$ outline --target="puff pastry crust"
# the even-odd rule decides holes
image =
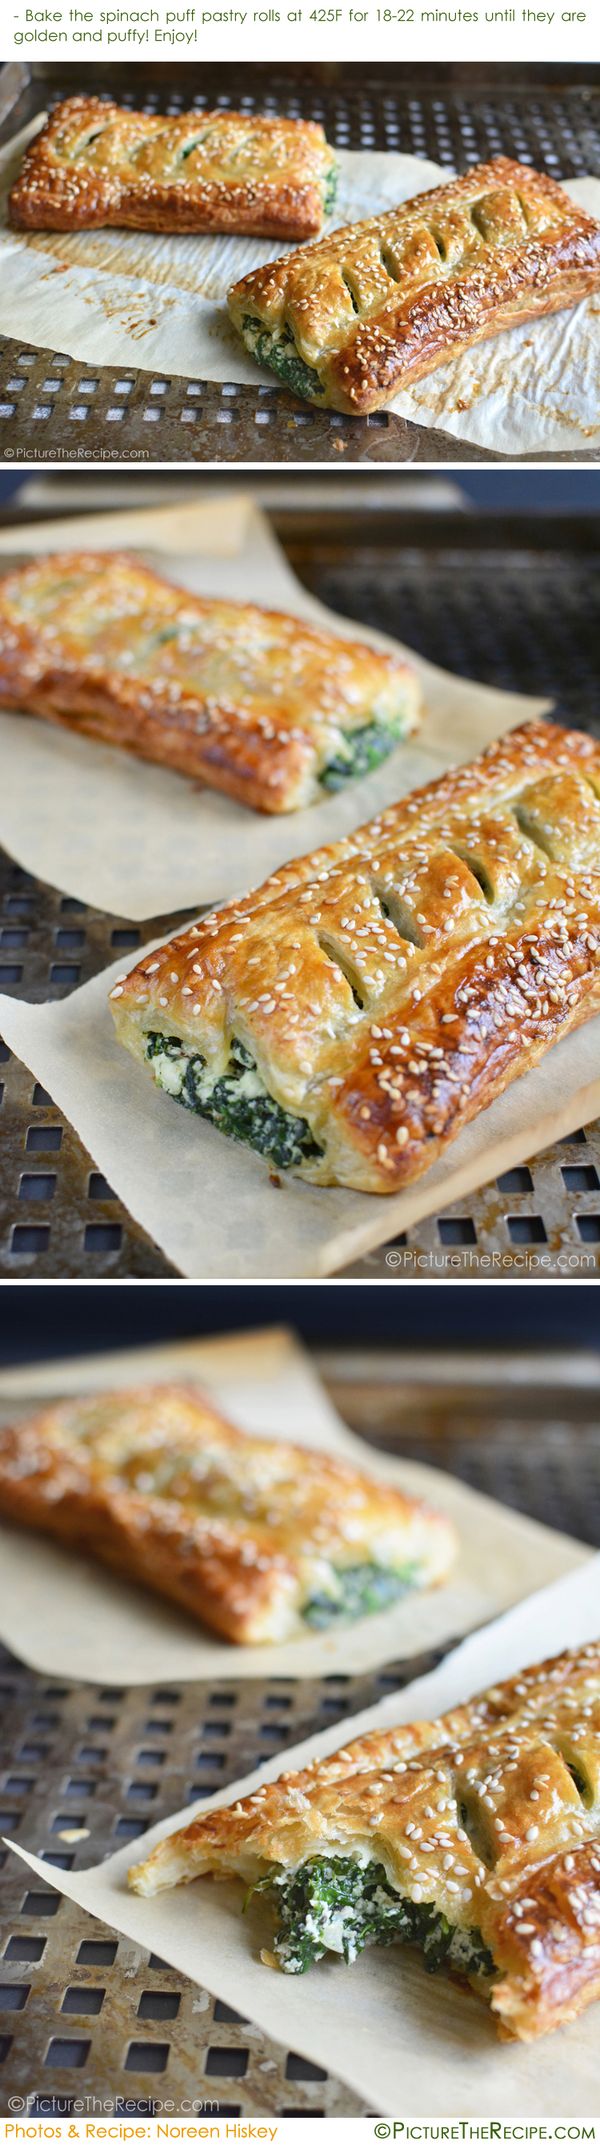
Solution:
[[[294,861],[242,900],[228,904],[147,956],[113,987],[110,1003],[120,1041],[176,1096],[232,1133],[238,1131],[211,1104],[212,1084],[219,1108],[241,1050],[273,1103],[307,1130],[290,1159],[269,1153],[311,1181],[388,1194],[422,1174],[473,1117],[600,1004],[600,746],[592,737],[537,721],[505,735],[478,758],[407,797],[343,841]],[[173,1075],[159,1056],[165,1039],[174,1059]]]
[[[319,123],[217,110],[193,111],[173,117],[147,116],[98,97],[81,95],[59,103],[29,148],[9,199],[9,220],[16,228],[70,232],[100,226],[120,226],[159,232],[227,232],[305,240],[321,230],[336,161]]]
[[[600,283],[600,226],[578,207],[554,179],[500,156],[375,218],[339,229],[313,246],[291,254],[246,276],[231,289],[228,301],[232,319],[250,349],[311,401],[360,416],[376,410],[396,394],[482,339],[544,314],[573,306]]]
[[[335,1605],[340,1573],[366,1563],[424,1586],[440,1581],[453,1561],[456,1540],[450,1523],[427,1506],[319,1451],[248,1436],[232,1426],[196,1388],[168,1385],[61,1400],[27,1421],[0,1428],[0,1515],[16,1523],[43,1531],[183,1606],[193,1617],[234,1643],[276,1642],[303,1631],[308,1606],[329,1595]]]
[[[311,628],[296,617],[227,601],[204,600],[163,580],[135,559],[121,554],[74,553],[40,558],[0,580],[0,706],[25,709],[180,772],[263,812],[285,812],[316,801],[370,750],[378,759],[418,725],[421,691],[413,670],[394,655]]]
[[[234,1805],[204,1814],[162,1841],[129,1875],[133,1889],[147,1895],[208,1873],[240,1876],[251,1883],[275,1865],[284,1877],[317,1858],[373,1859],[385,1872],[389,1889],[422,1912],[430,1905],[453,1931],[482,1940],[494,1964],[484,1988],[501,2035],[528,2040],[568,2022],[600,1994],[600,1644],[595,1643],[552,1659],[484,1692],[438,1720],[370,1734],[300,1772],[286,1774]],[[342,1952],[334,1933],[328,1945]]]

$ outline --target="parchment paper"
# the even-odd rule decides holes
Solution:
[[[38,1672],[110,1684],[117,1666],[125,1684],[218,1677],[321,1676],[328,1672],[355,1672],[447,1643],[518,1599],[524,1576],[539,1585],[586,1561],[585,1548],[476,1493],[444,1473],[378,1454],[349,1431],[339,1418],[299,1341],[283,1330],[198,1345],[112,1357],[96,1365],[74,1360],[65,1367],[38,1369],[34,1398],[29,1368],[0,1381],[0,1416],[6,1421],[40,1407],[40,1398],[133,1382],[183,1378],[206,1386],[220,1408],[247,1432],[292,1440],[348,1459],[354,1465],[443,1509],[453,1520],[460,1540],[457,1565],[444,1588],[413,1593],[389,1611],[336,1632],[308,1635],[280,1646],[245,1648],[227,1644],[201,1630],[177,1608],[30,1533],[0,1527],[0,1633],[5,1643]]]
[[[281,2043],[344,2079],[372,2110],[388,2114],[475,2117],[579,2117],[597,2111],[600,2073],[597,2008],[591,2007],[577,2022],[532,2045],[501,2044],[486,2009],[444,1976],[429,1976],[410,1949],[368,1949],[350,1968],[335,1959],[321,1963],[303,1977],[278,1976],[257,1959],[265,1924],[259,1914],[240,1917],[242,1889],[237,1883],[198,1882],[146,1900],[126,1891],[126,1873],[164,1832],[164,1823],[99,1866],[82,1873],[64,1873],[21,1851],[28,1865],[48,1884],[210,1990]],[[495,1680],[501,1680],[543,1657],[596,1638],[600,1628],[600,1560],[594,1559],[581,1570],[524,1601],[492,1625],[468,1639],[432,1673],[366,1711],[286,1752],[284,1766],[289,1770],[332,1751],[365,1730],[437,1715]],[[281,1773],[281,1756],[228,1790],[228,1804]],[[201,1803],[202,1814],[226,1802],[220,1794]],[[172,1817],[174,1827],[196,1809]]]
[[[276,816],[262,815],[170,772],[38,719],[0,712],[0,840],[24,868],[86,902],[137,920],[217,901],[258,883],[281,863],[317,845],[334,841],[410,788],[473,754],[501,731],[544,710],[548,703],[455,679],[388,638],[332,613],[301,588],[268,523],[246,495],[200,498],[195,504],[146,511],[63,519],[42,530],[35,524],[18,532],[19,556],[71,547],[138,548],[157,570],[199,593],[283,608],[341,635],[348,633],[409,657],[421,678],[427,712],[417,738],[401,746],[369,777],[352,782],[307,810]],[[0,554],[15,554],[14,532],[0,532]],[[399,618],[398,627],[410,631],[410,620]]]
[[[211,380],[273,384],[274,375],[251,360],[229,321],[225,298],[230,285],[253,268],[282,254],[282,242],[104,231],[72,235],[11,233],[6,224],[6,197],[26,145],[39,128],[37,119],[0,153],[0,326],[4,333],[64,351],[90,365],[139,366]],[[600,437],[600,412],[598,404],[599,304],[592,296],[573,311],[519,327],[461,357],[392,402],[390,408],[423,426],[439,425],[457,438],[506,455],[591,452]],[[446,166],[395,152],[341,151],[338,200],[326,230],[378,213],[452,176]],[[585,178],[569,181],[567,192],[594,215],[600,212],[600,179]]]
[[[435,1166],[404,1193],[387,1197],[312,1186],[289,1175],[273,1186],[263,1160],[243,1145],[226,1139],[207,1123],[176,1107],[117,1043],[107,1000],[110,987],[123,973],[122,961],[59,1003],[34,1006],[0,995],[0,1032],[66,1114],[95,1161],[128,1210],[185,1276],[197,1279],[254,1279],[313,1278],[332,1274],[421,1219],[489,1181],[600,1114],[600,1015],[554,1047],[535,1069],[517,1081],[464,1131]],[[489,1226],[493,1232],[493,1192]]]

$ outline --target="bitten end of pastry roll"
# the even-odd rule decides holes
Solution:
[[[145,1895],[207,1875],[238,1878],[263,1898],[275,1939],[261,1959],[289,1974],[303,1973],[329,1954],[351,1963],[367,1947],[405,1942],[421,1950],[427,1970],[446,1969],[487,2003],[501,2036],[527,2041],[568,2022],[600,1994],[600,1643],[592,1643],[524,1671],[437,1719],[369,1734],[299,1772],[288,1772],[229,1806],[205,1812],[161,1841],[129,1873],[129,1885]]]

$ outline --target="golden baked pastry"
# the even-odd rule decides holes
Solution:
[[[204,600],[167,582],[133,558],[116,553],[50,554],[0,579],[0,707],[22,708],[168,767],[266,813],[286,812],[311,803],[377,764],[420,720],[420,689],[415,672],[397,656],[310,626],[296,617],[228,601]]]
[[[304,240],[318,233],[335,197],[335,156],[319,123],[218,110],[192,111],[173,117],[149,116],[95,96],[80,95],[59,103],[28,149],[9,198],[9,222],[17,228],[71,232],[99,226],[120,226],[158,232],[226,232]]]
[[[244,898],[232,901],[143,958],[112,990],[111,1006],[119,1039],[171,1097],[309,1181],[390,1194],[423,1173],[476,1114],[600,1004],[600,745],[591,736],[535,721],[505,735],[474,761],[404,798],[343,841],[293,861]]]
[[[455,1556],[454,1532],[448,1520],[388,1484],[316,1450],[248,1436],[235,1428],[194,1388],[168,1385],[80,1397],[47,1407],[30,1420],[0,1429],[0,1517],[44,1532],[175,1601],[212,1630],[237,1644],[276,1642],[379,1610],[395,1602],[407,1588],[441,1582]]]
[[[430,1971],[443,1966],[487,1999],[501,2035],[527,2041],[568,2021],[600,1995],[600,1643],[594,1643],[522,1672],[437,1720],[370,1734],[300,1772],[288,1773],[238,1802],[202,1815],[163,1840],[129,1874],[130,1886],[144,1896],[203,1875],[241,1876],[250,1892],[264,1891],[275,1928],[274,1951],[263,1949],[262,1960],[289,1973],[303,1972],[330,1951],[351,1963],[365,1946],[403,1941],[420,1948]]]
[[[341,228],[317,243],[249,273],[229,291],[230,314],[248,349],[308,401],[358,415],[367,414],[480,340],[544,314],[571,307],[600,284],[600,226],[574,203],[554,179],[500,156],[369,220]]]

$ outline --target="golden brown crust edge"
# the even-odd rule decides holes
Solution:
[[[323,184],[335,161],[320,124],[293,120],[276,120],[220,111],[194,111],[158,121],[103,99],[81,95],[59,103],[26,152],[22,167],[9,195],[8,220],[16,230],[71,232],[111,226],[161,233],[227,233],[295,240],[307,240],[320,232],[323,221]],[[255,135],[258,166],[251,180],[192,180],[171,183],[151,170],[152,138],[178,140],[190,128],[198,130],[204,122],[230,129],[233,122]],[[94,121],[114,128],[117,156],[105,170],[74,163],[61,165],[59,147],[64,130],[93,125]],[[118,163],[118,130],[122,125],[126,145],[136,124],[142,144],[146,135],[150,151],[147,171],[128,173],[125,156],[121,172]],[[306,176],[288,180],[277,166],[286,137],[291,159],[301,160],[305,151]],[[275,173],[269,177],[269,151],[278,142]]]

